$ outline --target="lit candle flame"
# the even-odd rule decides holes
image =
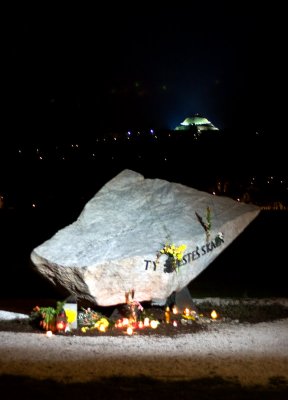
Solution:
[[[106,328],[104,324],[100,324],[99,328],[97,329],[101,332],[106,332]]]
[[[217,312],[214,310],[211,312],[211,317],[212,319],[216,319],[218,316]]]
[[[145,326],[144,325],[143,321],[139,321],[138,325],[139,329],[141,329]]]
[[[156,329],[158,326],[159,322],[155,320],[152,320],[150,324],[150,325],[152,329]]]
[[[123,326],[123,324],[122,320],[118,320],[116,324],[115,323],[115,327],[120,328],[124,327]]]
[[[127,331],[126,331],[128,335],[132,335],[133,333],[133,328],[129,326],[127,329]]]

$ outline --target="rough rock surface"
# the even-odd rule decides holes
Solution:
[[[226,197],[219,197],[180,184],[158,179],[146,179],[140,174],[130,170],[124,170],[101,188],[87,204],[75,222],[59,231],[51,238],[34,249],[31,254],[32,263],[36,270],[56,286],[64,289],[78,298],[103,306],[110,306],[125,303],[125,293],[134,290],[137,301],[164,301],[174,292],[179,292],[204,270],[253,220],[261,210],[254,205],[243,204]],[[187,246],[181,264],[176,271],[166,262],[172,259],[163,253],[156,264],[157,254],[166,243],[178,246],[183,244]],[[211,226],[209,230],[204,228],[208,226],[207,212],[210,208]]]

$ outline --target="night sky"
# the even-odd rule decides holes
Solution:
[[[218,194],[237,198],[248,191],[254,204],[287,204],[288,193],[286,99],[287,75],[286,2],[242,1],[179,1],[173,2],[59,2],[28,2],[5,4],[2,9],[1,88],[0,196],[3,205],[1,236],[7,259],[3,265],[11,264],[14,253],[22,267],[22,252],[28,257],[33,247],[76,219],[85,205],[100,188],[124,169],[129,168],[149,178],[161,178],[211,192],[220,183],[230,190]],[[247,236],[255,264],[245,262],[249,259],[246,246],[237,264],[249,270],[236,269],[243,277],[243,288],[250,283],[251,266],[255,265],[255,285],[259,287],[259,276],[263,281],[263,264],[267,271],[268,287],[271,280],[271,262],[281,267],[285,236],[276,234],[283,231],[287,219],[280,216],[271,225],[261,222],[257,236]],[[219,128],[221,132],[201,136],[199,142],[191,136],[177,132],[173,135],[144,135],[148,129],[175,129],[185,118],[200,113]],[[114,134],[134,129],[144,130],[134,139],[114,142]],[[233,273],[233,283],[238,283],[231,265],[235,264],[235,256],[226,264]],[[277,285],[285,281],[278,270],[273,276]],[[19,290],[24,288],[20,275]],[[220,272],[218,282],[225,274]],[[14,277],[2,281],[13,281]]]
[[[3,117],[4,137],[8,140],[46,141],[53,136],[59,139],[80,136],[99,135],[106,132],[136,128],[174,128],[188,116],[199,112],[221,129],[242,128],[271,131],[275,136],[275,121],[283,134],[284,107],[282,97],[285,93],[286,78],[284,25],[280,24],[284,10],[255,2],[178,1],[174,4],[138,2],[128,5],[124,2],[89,5],[70,5],[65,8],[48,4],[41,7],[14,9],[4,15],[4,46],[2,50]]]

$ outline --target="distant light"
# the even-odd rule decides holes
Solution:
[[[216,192],[214,191],[211,193],[214,195],[216,195]]]
[[[153,134],[154,134],[154,130],[152,129],[150,129],[150,133]]]

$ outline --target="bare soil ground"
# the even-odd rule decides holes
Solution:
[[[195,333],[206,329],[209,323],[214,323],[211,319],[211,312],[216,306],[209,301],[206,301],[197,306],[197,318],[195,321],[191,320],[185,320],[181,314],[171,314],[171,319],[170,323],[165,323],[165,307],[153,307],[145,308],[145,313],[160,322],[157,329],[137,329],[137,335],[148,336],[157,335],[173,337],[180,334]],[[237,304],[228,304],[216,305],[218,317],[216,323],[224,323],[228,322],[241,323],[249,323],[253,324],[263,322],[268,322],[284,318],[288,318],[288,308],[280,303],[268,304],[246,304],[242,301]],[[39,333],[44,331],[40,327],[28,319],[13,319],[11,320],[0,320],[0,331]],[[110,326],[106,332],[100,332],[96,329],[89,330],[85,333],[81,332],[81,326],[72,332],[62,333],[66,335],[72,334],[79,336],[116,336],[123,335],[123,329],[115,328],[113,324],[117,317],[112,317]],[[177,322],[177,326],[173,325],[173,321]]]

